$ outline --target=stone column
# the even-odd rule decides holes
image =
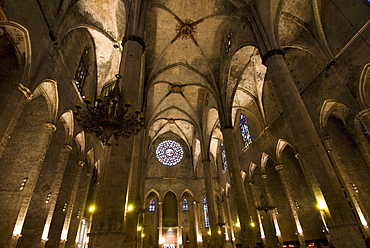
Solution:
[[[240,223],[242,237],[241,238],[242,246],[248,245],[251,247],[255,245],[254,242],[253,232],[252,228],[250,224],[250,217],[247,199],[246,193],[240,167],[236,146],[236,142],[234,136],[232,127],[226,127],[222,129],[223,138],[223,142],[225,147],[226,156],[228,161],[228,167],[230,171],[230,180],[231,188],[234,192],[234,195]]]
[[[158,234],[158,240],[159,238],[158,243],[161,244],[162,244],[163,236],[163,202],[159,201],[161,202],[158,202],[158,212],[159,210],[158,215],[159,220],[158,223],[159,221]]]
[[[66,209],[66,213],[64,221],[61,235],[60,240],[59,248],[64,248],[67,240],[68,234],[69,229],[72,217],[74,206],[75,208],[75,203],[79,185],[81,177],[82,169],[85,164],[83,161],[79,161],[79,162],[76,169],[75,176],[73,183],[72,190],[69,199],[68,204]]]
[[[308,181],[312,188],[317,201],[323,201],[325,199],[332,218],[331,234],[334,245],[341,247],[362,246],[363,241],[355,220],[344,196],[338,179],[317,133],[307,110],[299,93],[285,61],[283,57],[283,52],[277,48],[266,53],[262,59],[263,63],[267,66],[269,75],[273,83],[278,96],[293,137],[295,138],[295,145],[300,154],[300,159]]]
[[[70,152],[73,148],[69,145],[64,145],[62,150],[59,156],[59,160],[57,164],[52,185],[50,190],[52,194],[49,201],[49,207],[47,216],[43,231],[42,238],[44,240],[48,240],[49,236],[49,231],[51,226],[51,222],[53,217],[55,207],[57,202],[58,196],[62,182],[63,176]],[[42,244],[45,245],[45,243]]]
[[[97,248],[98,247],[110,248],[117,247],[123,247],[124,239],[123,222],[125,199],[125,194],[124,185],[126,176],[125,163],[118,163],[111,158],[111,151],[113,146],[106,146],[104,153],[104,159],[101,164],[101,172],[99,177],[99,184],[97,188],[97,193],[95,206],[97,206],[93,214],[93,218],[90,236],[89,247]]]
[[[368,236],[370,235],[370,232],[368,224],[366,221],[364,213],[366,210],[361,208],[361,201],[357,198],[356,193],[352,185],[352,183],[346,171],[345,165],[342,164],[340,156],[337,151],[333,147],[333,143],[330,136],[326,136],[322,139],[324,144],[330,158],[333,163],[338,174],[342,181],[343,187],[345,187],[345,190],[348,195],[349,196],[347,200],[350,201],[353,206],[352,210],[354,215],[358,216],[361,223],[361,228],[365,235]],[[326,227],[326,215],[322,213],[323,222]]]
[[[206,192],[208,211],[209,221],[211,233],[211,246],[216,248],[217,247],[222,247],[221,235],[218,231],[219,229],[217,225],[218,217],[217,219],[216,203],[214,195],[213,176],[212,168],[212,164],[210,160],[202,160],[204,175],[205,190]]]
[[[45,150],[43,156],[33,168],[30,172],[29,176],[26,180],[26,186],[21,188],[19,194],[17,198],[17,203],[15,207],[16,215],[17,215],[16,220],[14,227],[13,234],[9,247],[10,248],[17,247],[19,239],[22,235],[21,233],[23,228],[24,223],[31,201],[32,195],[33,195],[40,172],[47,148],[49,145],[52,135],[56,130],[56,126],[52,123],[48,122],[44,124],[46,129],[45,134],[49,137],[45,145]]]
[[[296,227],[296,234],[300,243],[300,247],[307,247],[304,236],[302,227],[300,221],[298,211],[294,200],[291,194],[291,190],[289,186],[288,185],[287,178],[283,170],[284,165],[279,165],[274,168],[278,171],[278,172],[282,185],[285,191],[286,196],[289,202],[290,207]]]

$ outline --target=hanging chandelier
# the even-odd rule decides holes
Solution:
[[[83,104],[79,101],[75,106],[74,115],[75,115],[77,122],[86,132],[95,134],[105,145],[109,145],[109,139],[113,136],[117,139],[120,137],[127,138],[138,133],[144,125],[143,121],[144,119],[144,114],[140,111],[140,107],[136,107],[134,113],[129,112],[131,105],[127,98],[126,100],[119,83],[122,76],[119,74],[116,75],[116,80],[102,88],[102,94],[97,95],[94,101],[91,100],[90,96],[83,97]]]

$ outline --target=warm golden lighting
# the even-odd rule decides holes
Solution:
[[[144,238],[145,236],[144,232],[143,234],[142,232],[141,237]]]
[[[141,225],[140,227],[139,225],[137,228],[137,231],[141,231],[142,229]]]
[[[208,231],[207,234],[210,235],[211,235],[211,231]]]
[[[326,202],[322,200],[318,201],[317,207],[321,210],[325,210],[327,207]]]
[[[128,205],[127,210],[127,212],[129,212],[133,210],[133,206],[132,205]]]
[[[221,230],[218,230],[218,234],[221,234]]]
[[[252,220],[250,224],[252,226],[250,227],[255,227],[255,224]]]
[[[235,224],[236,227],[240,227],[240,223],[238,222],[236,223]]]
[[[89,208],[89,212],[93,213],[95,211],[96,207],[93,205],[92,204]]]

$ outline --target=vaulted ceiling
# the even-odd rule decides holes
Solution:
[[[146,44],[145,59],[145,102],[148,140],[151,146],[162,134],[170,132],[181,138],[190,147],[199,147],[199,142],[202,150],[210,150],[212,154],[217,146],[213,144],[222,138],[219,118],[223,119],[224,124],[232,125],[238,110],[252,110],[260,125],[264,126],[265,116],[263,100],[263,93],[265,82],[266,68],[262,65],[260,53],[264,48],[257,49],[256,38],[248,21],[249,12],[257,13],[260,21],[266,27],[265,31],[271,46],[284,46],[297,47],[308,50],[316,46],[316,53],[325,50],[325,39],[320,44],[313,37],[322,37],[321,11],[322,5],[320,0],[278,0],[274,1],[260,0],[245,1],[241,0],[185,0],[181,1],[153,0],[144,3],[145,21],[144,39]],[[132,6],[130,4],[124,5],[120,0],[88,1],[80,1],[80,10],[99,24],[102,30],[90,30],[97,48],[99,87],[115,74],[107,72],[106,67],[117,68],[119,63],[119,54],[112,49],[112,44],[122,38],[125,32],[125,15]],[[113,15],[105,13],[115,10]],[[106,61],[112,61],[109,65]],[[198,155],[201,151],[195,151]]]

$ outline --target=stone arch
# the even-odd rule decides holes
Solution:
[[[362,71],[361,73],[359,85],[359,94],[361,103],[364,108],[369,108],[370,106],[370,63],[369,63],[364,66]]]
[[[73,114],[71,110],[68,110],[68,111],[64,113],[60,116],[60,120],[63,124],[66,131],[66,137],[65,144],[71,144],[73,139],[74,125],[74,118]]]
[[[59,99],[57,87],[57,82],[53,80],[49,79],[45,80],[43,80],[37,87],[34,91],[31,98],[35,98],[41,95],[45,98],[49,111],[50,115],[48,121],[52,123],[56,122],[56,118],[58,110]]]
[[[83,131],[79,133],[75,136],[75,141],[80,150],[81,154],[84,154],[86,150],[86,141],[85,132]]]
[[[22,75],[20,79],[21,83],[28,85],[28,80],[27,80],[30,75],[31,71],[31,45],[29,33],[27,29],[22,25],[16,22],[11,21],[7,22],[0,22],[0,29],[7,33],[12,40],[15,47],[17,59],[19,64],[21,67]]]
[[[271,159],[269,155],[267,153],[263,152],[261,156],[261,169],[262,175],[266,175],[266,168],[268,160]]]
[[[284,139],[279,139],[277,143],[276,150],[276,157],[279,164],[279,166],[282,162],[282,154],[285,148],[288,146],[292,148],[294,150],[292,146],[289,142]]]
[[[327,132],[327,126],[328,118],[332,115],[336,116],[339,119],[345,124],[347,124],[347,119],[351,112],[351,111],[348,106],[345,105],[333,99],[328,99],[330,100],[325,100],[321,108],[320,114],[320,118],[319,122],[322,133],[326,134]]]

